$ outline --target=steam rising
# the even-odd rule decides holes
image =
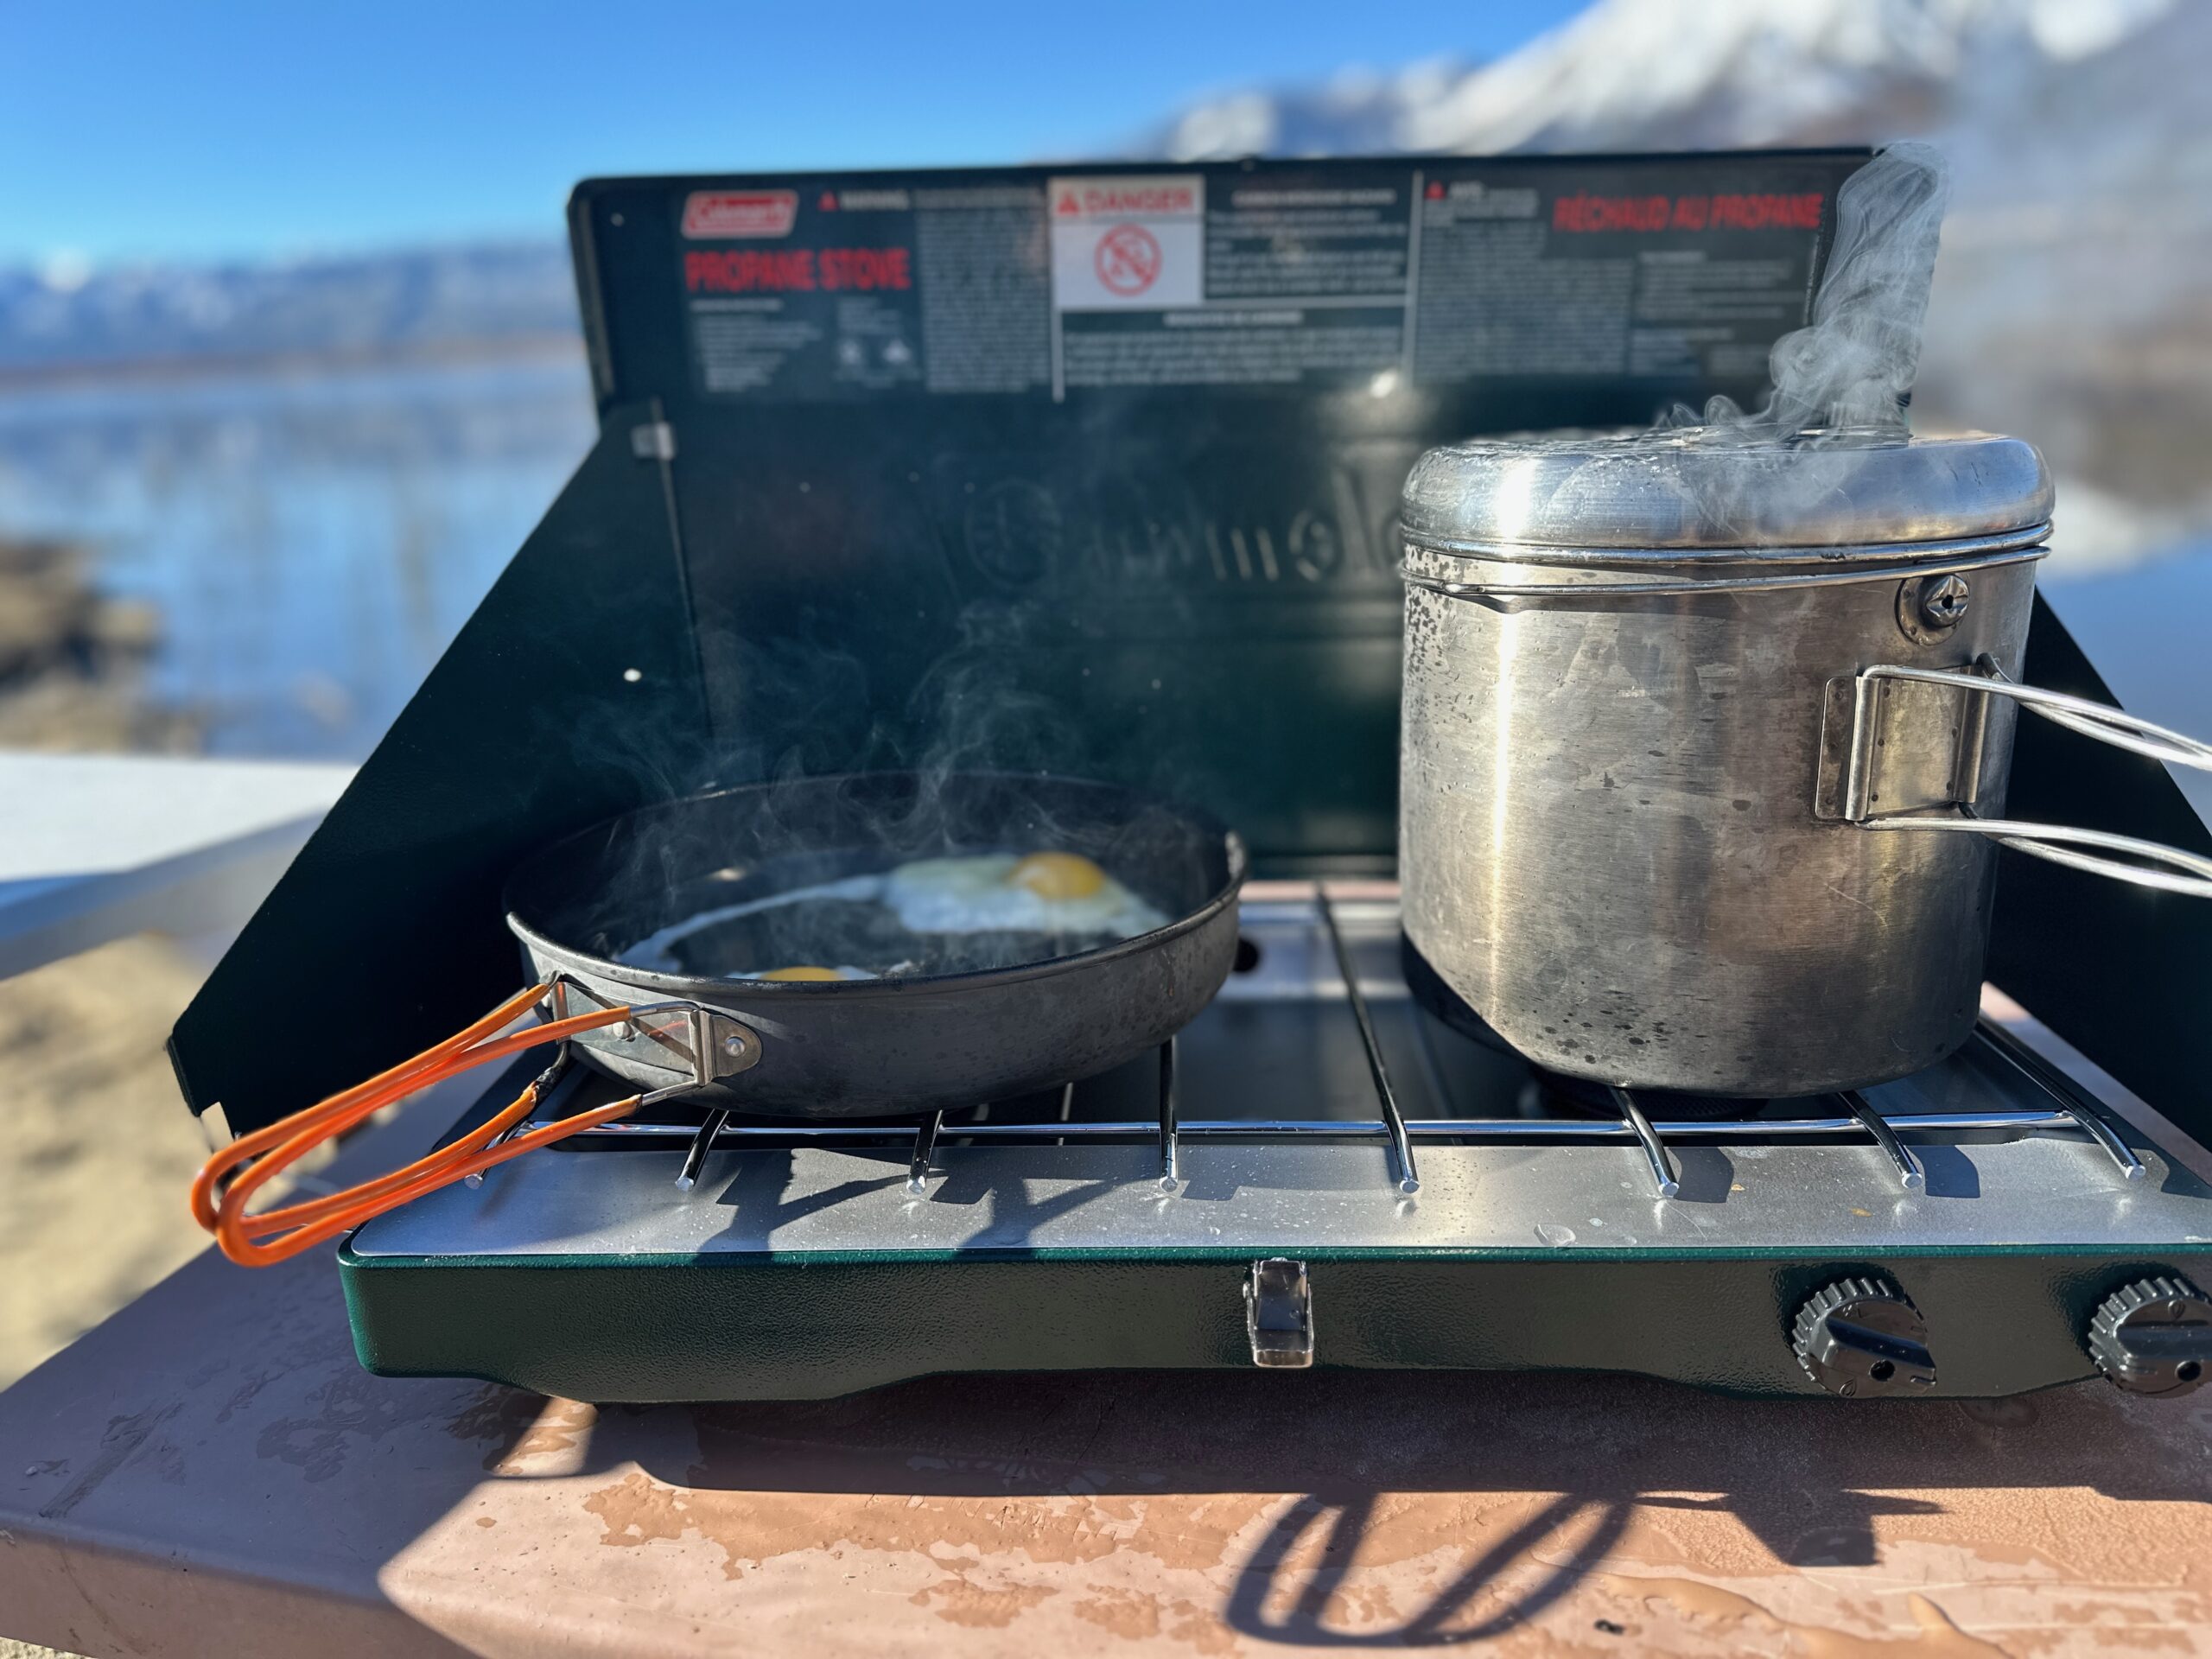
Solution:
[[[1848,179],[1837,194],[1837,238],[1811,309],[1811,322],[1776,342],[1770,360],[1774,391],[1764,406],[1747,415],[1726,398],[1714,398],[1701,413],[1680,406],[1659,424],[1663,432],[1697,425],[1711,441],[1771,442],[1818,431],[1851,441],[1900,441],[1910,435],[1907,413],[1949,187],[1948,169],[1940,152],[1926,143],[1902,143],[1887,147]]]
[[[1603,544],[1608,526],[1634,525],[1641,545],[1670,547],[1826,546],[1848,543],[1866,521],[1859,493],[1874,454],[1887,451],[1891,463],[1872,505],[1908,476],[1936,480],[1952,464],[1939,444],[1910,445],[1907,416],[1949,182],[1941,154],[1927,145],[1900,143],[1884,150],[1847,180],[1837,195],[1837,238],[1805,327],[1778,340],[1770,354],[1774,391],[1751,412],[1717,396],[1700,410],[1680,404],[1642,432],[1478,440],[1432,451],[1415,466],[1405,488],[1407,506],[1446,523],[1482,525],[1481,539],[1513,545],[1569,547]]]
[[[969,973],[1095,949],[1157,927],[1211,896],[1207,840],[1171,808],[1138,798],[1122,806],[1042,781],[1086,776],[1090,744],[1064,708],[1022,679],[1017,664],[1047,620],[1027,605],[975,602],[960,613],[959,642],[924,671],[893,711],[885,711],[868,664],[850,651],[799,636],[754,643],[725,636],[708,642],[728,665],[712,738],[677,724],[635,723],[608,711],[577,733],[595,760],[631,772],[645,801],[669,802],[734,785],[760,785],[740,809],[656,815],[648,832],[611,835],[592,878],[549,921],[556,936],[639,967],[714,977],[798,963],[862,966],[872,975]],[[918,860],[1074,851],[1096,862],[1129,905],[1104,920],[1076,913],[919,931],[886,887]]]

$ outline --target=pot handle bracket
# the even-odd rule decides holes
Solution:
[[[2079,734],[2157,760],[2212,772],[2212,745],[2094,702],[2012,681],[1986,652],[1967,670],[1934,670],[1883,664],[1827,683],[1814,817],[1877,830],[1916,830],[1982,835],[2022,853],[2141,887],[2212,899],[2212,860],[2175,847],[2093,829],[1974,816],[1981,791],[1991,697],[2003,696]],[[2083,848],[2120,855],[2105,858]]]

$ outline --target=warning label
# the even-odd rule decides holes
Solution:
[[[1412,372],[1415,382],[1440,384],[1480,377],[1629,377],[1679,381],[1736,381],[1763,377],[1772,341],[1801,324],[1808,306],[1822,226],[1833,197],[1832,168],[1783,162],[1760,168],[1741,158],[1717,157],[1706,168],[1567,163],[1492,162],[1440,168],[1423,183]]]
[[[1052,299],[1055,311],[1146,308],[1201,304],[1204,297],[1204,177],[1197,175],[1050,179],[1046,189],[1052,206]]]
[[[1283,173],[1217,183],[1211,194],[1202,175],[1052,179],[1047,188],[1052,203],[1054,394],[1064,398],[1071,389],[1228,385],[1279,386],[1369,379],[1397,368],[1403,358],[1410,217],[1410,174],[1396,170],[1369,179],[1338,171],[1330,178]]]
[[[712,397],[810,402],[947,395],[1051,397],[1190,387],[1345,389],[1379,397],[1495,379],[1649,382],[1654,400],[1763,379],[1772,342],[1804,321],[1838,186],[1854,163],[1846,156],[1709,156],[1596,161],[1538,157],[1423,163],[1311,162],[1096,174],[1010,170],[690,190],[678,198],[677,261],[696,390]]]
[[[1032,391],[1049,384],[1044,194],[1040,188],[841,188],[832,186],[803,191],[695,193],[686,199],[680,264],[696,386],[707,396],[786,402],[861,401],[903,393]],[[779,197],[786,217],[781,232],[771,232],[764,197]]]

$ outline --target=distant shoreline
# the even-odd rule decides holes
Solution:
[[[185,353],[128,359],[95,359],[0,365],[0,395],[65,388],[152,384],[168,385],[252,374],[282,375],[427,366],[472,366],[583,360],[583,341],[579,332],[547,330],[500,336],[448,337],[328,349],[230,353]]]

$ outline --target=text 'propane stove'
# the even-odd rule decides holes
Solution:
[[[1408,988],[1394,896],[1372,884],[1354,896],[1274,888],[1247,894],[1239,970],[1208,1010],[1153,1058],[1047,1094],[906,1122],[812,1126],[685,1112],[608,1126],[370,1224],[349,1250],[351,1295],[380,1309],[379,1369],[497,1373],[588,1398],[683,1391],[687,1365],[712,1366],[712,1393],[770,1397],[831,1394],[932,1370],[1198,1363],[1550,1366],[1636,1369],[1726,1389],[1936,1395],[2003,1394],[2105,1370],[2146,1389],[2188,1387],[2203,1357],[2159,1333],[2205,1327],[2194,1295],[2174,1316],[2099,1306],[2212,1247],[2212,1189],[1994,1023],[1939,1066],[1866,1092],[1776,1103],[1670,1101],[1551,1079],[1423,1007]],[[557,1341],[521,1368],[471,1352],[537,1316],[557,1332],[565,1275],[528,1271],[556,1265],[625,1277],[588,1363]],[[557,1117],[617,1085],[579,1070],[546,1106]],[[656,1266],[728,1268],[705,1294],[690,1274],[662,1295]],[[683,1337],[704,1323],[721,1338],[710,1358]],[[1118,1285],[1117,1259],[1144,1263],[1143,1284]],[[432,1262],[434,1275],[379,1271]]]

